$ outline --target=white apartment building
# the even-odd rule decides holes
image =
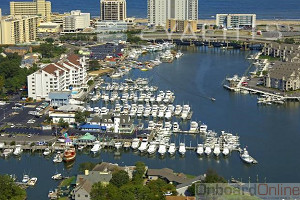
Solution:
[[[100,0],[100,10],[101,12],[100,17],[102,21],[125,21],[125,20],[127,17],[126,4],[126,0]]]
[[[50,1],[40,0],[33,0],[33,2],[23,1],[25,2],[13,2],[15,1],[10,2],[10,14],[13,15],[36,15],[41,16],[42,20],[45,21],[50,21],[51,19],[51,3]]]
[[[198,0],[148,0],[148,23],[151,25],[161,26],[165,26],[166,22],[169,19],[182,20],[198,20]]]
[[[256,26],[256,15],[254,14],[217,14],[216,17],[216,24],[218,27],[231,28],[240,28],[244,27],[255,28]]]
[[[85,29],[86,28],[90,26],[90,13],[81,13],[81,11],[79,10],[75,10],[71,11],[71,16],[65,16],[63,20],[63,32],[74,32]]]
[[[38,16],[25,16],[17,15],[13,16],[9,16],[1,17],[0,20],[0,44],[16,44],[29,43],[35,41],[36,39],[37,30]]]
[[[80,88],[85,84],[87,80],[86,63],[86,58],[81,56],[81,58],[76,55],[71,55],[62,59],[58,62],[47,65],[41,69],[27,77],[28,89],[28,97],[39,100],[40,99],[44,99],[48,98],[49,92],[54,91],[70,91],[70,87],[76,88]]]

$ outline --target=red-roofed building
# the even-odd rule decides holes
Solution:
[[[32,74],[27,77],[28,87],[28,97],[35,99],[44,99],[48,98],[49,92],[54,91],[69,91],[70,87],[75,88],[80,88],[85,85],[87,81],[86,62],[86,57],[80,57],[76,55],[69,55],[71,56],[65,57],[56,63],[52,63],[44,67],[38,71]]]

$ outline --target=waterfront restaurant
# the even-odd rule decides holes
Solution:
[[[86,134],[82,136],[74,141],[74,144],[78,145],[83,144],[87,145],[88,144],[94,144],[92,143],[96,141],[96,137],[93,135],[89,133],[86,133]]]

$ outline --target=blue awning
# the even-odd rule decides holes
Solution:
[[[100,125],[86,124],[82,125],[81,124],[80,129],[99,129],[102,127]]]

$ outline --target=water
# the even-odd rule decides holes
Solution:
[[[265,177],[268,182],[299,182],[300,175],[297,171],[300,161],[297,157],[300,152],[298,145],[300,138],[298,131],[300,127],[300,118],[299,103],[290,103],[280,106],[257,106],[256,96],[231,93],[222,87],[222,83],[226,75],[242,74],[250,64],[245,58],[251,53],[237,50],[222,51],[218,49],[194,48],[182,48],[182,52],[186,55],[171,64],[164,63],[152,70],[145,72],[138,70],[133,71],[131,77],[147,77],[153,80],[153,84],[164,90],[170,89],[175,92],[176,98],[174,103],[180,103],[187,102],[191,105],[194,112],[193,119],[207,124],[209,128],[219,132],[224,130],[239,134],[242,147],[247,145],[250,154],[260,162],[256,165],[247,165],[242,162],[235,151],[227,159],[222,156],[218,159],[213,156],[200,158],[196,156],[196,152],[188,151],[183,159],[178,154],[172,158],[168,156],[161,160],[158,155],[152,157],[142,156],[138,153],[129,152],[122,152],[120,157],[115,157],[113,152],[102,151],[96,158],[88,154],[78,155],[73,167],[69,169],[62,163],[58,164],[52,164],[52,158],[46,159],[40,154],[23,154],[21,160],[13,158],[6,160],[0,158],[0,173],[16,174],[20,180],[24,172],[34,176],[38,177],[38,183],[34,188],[28,190],[28,199],[47,199],[48,190],[55,188],[58,182],[51,180],[51,176],[57,171],[69,176],[76,174],[80,163],[88,161],[97,162],[103,161],[117,163],[121,165],[132,165],[137,161],[143,161],[151,168],[160,168],[167,167],[179,172],[196,175],[203,174],[208,168],[212,168],[229,180],[232,175],[236,178],[242,178],[246,183],[251,176],[251,181],[255,181],[258,174],[259,181],[264,182]],[[195,146],[197,141],[196,136],[175,135],[172,140],[177,142],[185,140],[186,144]],[[217,100],[213,102],[206,97],[213,97]],[[154,57],[148,55],[142,59]]]
[[[299,0],[255,0],[199,0],[199,19],[207,19],[214,15],[218,13],[253,13],[257,14],[257,17],[261,19],[300,19],[300,13],[299,8],[300,4]],[[52,11],[61,13],[76,9],[80,9],[84,12],[90,12],[92,16],[100,16],[100,7],[99,0],[85,0],[83,5],[81,0],[64,0],[66,1],[58,0],[51,0],[52,4]],[[145,18],[147,17],[147,0],[127,0],[127,15],[130,16]],[[10,0],[1,0],[0,5],[2,9],[3,14],[9,14],[9,4]]]

